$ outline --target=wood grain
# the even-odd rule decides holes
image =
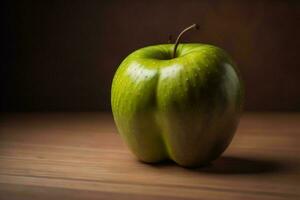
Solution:
[[[0,121],[0,199],[70,199],[230,199],[300,199],[300,149],[299,145],[300,127],[300,113],[248,113],[243,116],[237,133],[232,143],[223,156],[208,166],[197,169],[184,169],[170,162],[153,165],[144,164],[136,160],[122,142],[117,132],[111,114],[99,113],[42,113],[10,114],[1,114]]]

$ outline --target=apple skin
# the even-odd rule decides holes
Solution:
[[[111,95],[111,102],[114,119],[120,134],[122,138],[139,160],[150,163],[154,163],[169,159],[185,167],[197,167],[207,164],[221,155],[230,143],[236,130],[242,109],[244,89],[237,69],[233,62],[223,49],[210,45],[195,43],[185,43],[178,46],[175,59],[171,57],[175,45],[165,44],[150,46],[137,50],[129,55],[120,65],[113,79]]]

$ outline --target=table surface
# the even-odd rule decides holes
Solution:
[[[144,164],[135,159],[121,140],[117,132],[111,115],[103,113],[26,113],[12,114],[7,113],[0,116],[0,200],[29,199],[96,199],[165,199],[244,199],[300,199],[300,147],[299,143],[300,129],[300,113],[247,113],[243,115],[241,122],[232,143],[223,155],[209,166],[197,169],[188,169],[180,167],[172,162],[153,165]]]

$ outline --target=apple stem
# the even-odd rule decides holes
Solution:
[[[198,24],[194,24],[186,28],[181,32],[180,33],[177,38],[175,44],[173,52],[173,58],[177,57],[176,56],[176,51],[179,44],[179,42],[183,34],[188,31],[192,29],[197,29],[197,30],[199,29],[199,25]]]

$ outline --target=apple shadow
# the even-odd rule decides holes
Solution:
[[[253,174],[272,173],[286,171],[287,167],[282,163],[272,160],[247,158],[243,158],[232,156],[223,156],[208,164],[202,167],[194,168],[184,168],[185,170],[192,171],[200,173],[221,174]],[[172,161],[168,160],[160,163],[155,163],[149,164],[153,167],[158,168],[163,168],[174,167],[178,164]]]
[[[196,170],[200,172],[202,172],[214,174],[253,174],[268,173],[272,173],[286,170],[286,166],[285,166],[277,161],[269,160],[256,159],[244,158],[229,156],[222,156],[211,163],[207,165],[200,168],[194,169],[191,170]]]

